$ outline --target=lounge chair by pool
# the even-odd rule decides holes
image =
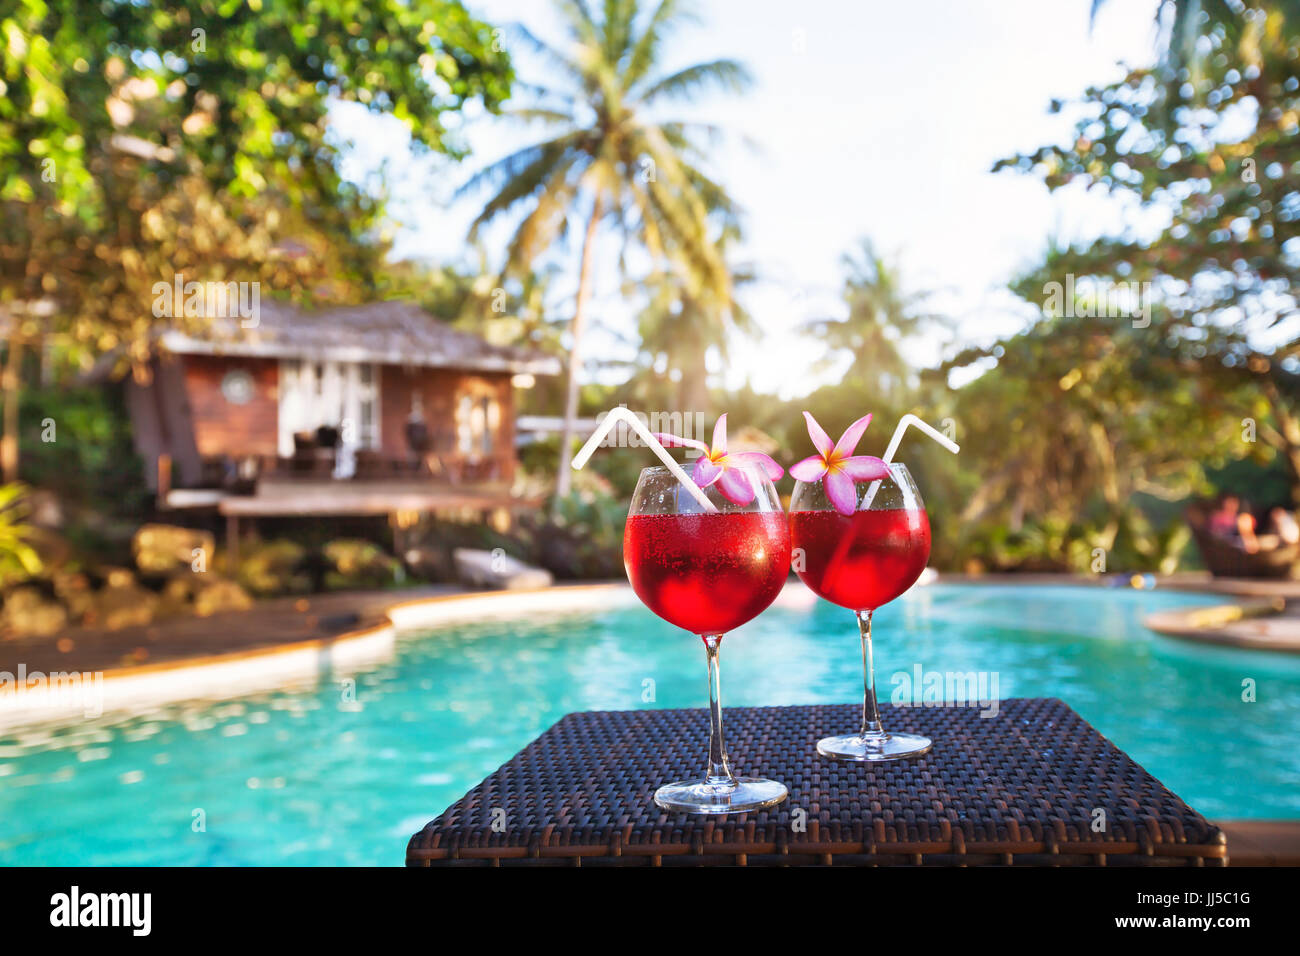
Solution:
[[[1261,549],[1253,553],[1246,551],[1240,544],[1215,534],[1210,530],[1205,509],[1200,506],[1193,506],[1187,510],[1187,519],[1207,569],[1216,577],[1263,578],[1279,579],[1300,577],[1300,543]]]

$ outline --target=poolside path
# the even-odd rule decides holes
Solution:
[[[326,639],[386,621],[385,610],[396,603],[459,593],[466,589],[453,585],[431,585],[397,590],[339,592],[260,601],[253,610],[222,613],[207,617],[179,616],[161,619],[148,625],[111,631],[87,628],[71,628],[60,639],[38,638],[0,641],[0,671],[16,674],[20,663],[28,673],[63,671],[95,672],[169,663],[190,659],[254,651],[286,644]]]

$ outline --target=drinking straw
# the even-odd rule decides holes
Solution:
[[[636,415],[622,405],[608,411],[600,424],[573,459],[570,465],[576,470],[581,470],[608,434],[620,420],[633,430],[660,459],[674,476],[696,500],[706,512],[714,513],[718,510],[703,491],[681,467]]]
[[[914,425],[955,455],[959,450],[959,446],[945,435],[916,416],[908,413],[901,418],[893,434],[882,460],[887,464],[891,463],[905,432],[909,426]],[[871,484],[863,501],[862,510],[868,509],[876,494],[882,481],[878,479]]]

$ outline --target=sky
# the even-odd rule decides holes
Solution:
[[[954,335],[932,335],[907,347],[910,360],[929,367],[960,347],[987,343],[1026,327],[1035,314],[1005,290],[1007,281],[1041,254],[1050,236],[1078,241],[1121,230],[1130,212],[1100,194],[1067,189],[1052,197],[1034,176],[989,171],[997,159],[1070,138],[1070,118],[1047,113],[1052,97],[1068,99],[1154,59],[1156,0],[1109,0],[1090,29],[1090,0],[937,0],[933,2],[700,0],[701,25],[684,29],[668,46],[666,71],[722,56],[740,59],[755,76],[754,87],[744,96],[713,94],[675,114],[718,123],[730,134],[711,154],[708,170],[726,185],[744,211],[745,240],[734,258],[754,265],[762,279],[743,295],[761,330],[755,338],[733,340],[727,363],[713,363],[717,384],[796,397],[837,376],[844,366],[813,374],[823,349],[796,328],[810,317],[844,316],[842,256],[865,236],[897,263],[907,289],[933,291],[931,306],[957,320]],[[399,257],[480,265],[464,237],[484,198],[452,199],[454,191],[476,168],[536,139],[542,132],[470,112],[461,131],[473,154],[459,165],[440,157],[413,160],[393,122],[339,109],[337,129],[353,143],[346,172],[359,179],[385,168]],[[628,356],[633,311],[614,262],[617,242],[602,242],[593,307],[595,327],[583,350],[593,360]],[[468,0],[467,7],[494,25],[520,21],[547,40],[562,41],[560,26],[545,0]],[[560,306],[576,285],[577,247],[561,251]],[[542,66],[505,35],[521,79],[546,79]],[[510,224],[504,223],[484,235],[488,255],[500,256]]]

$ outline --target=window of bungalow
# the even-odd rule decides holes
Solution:
[[[293,432],[314,431],[323,424],[343,429],[345,443],[368,449],[378,448],[381,442],[379,415],[379,382],[374,365],[367,363],[318,362],[306,360],[284,360],[281,365],[280,416],[282,453],[291,453]]]
[[[500,425],[500,406],[496,399],[489,395],[463,393],[458,400],[456,418],[458,452],[469,457],[489,457],[493,454],[496,436]]]
[[[359,437],[360,446],[374,450],[380,446],[380,438],[377,413],[378,395],[377,377],[375,373],[375,366],[367,363],[359,366],[358,375]]]

